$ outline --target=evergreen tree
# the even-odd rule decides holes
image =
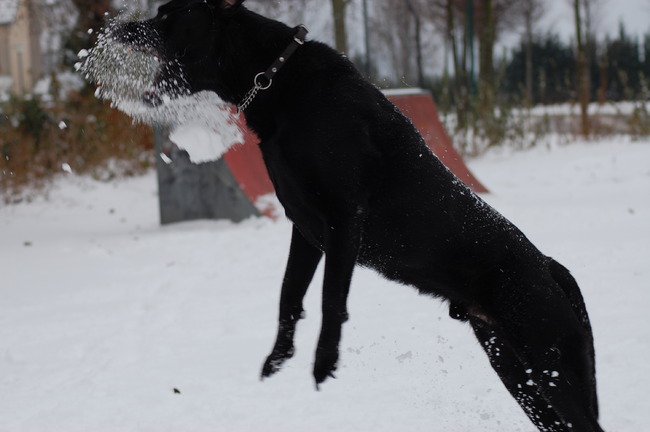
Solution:
[[[607,39],[605,52],[606,56],[606,72],[608,79],[608,84],[606,92],[606,96],[608,100],[630,100],[641,91],[641,83],[640,79],[644,69],[644,63],[642,63],[640,56],[640,47],[638,42],[627,35],[623,22],[620,25],[618,39],[610,41]]]
[[[561,41],[557,35],[548,34],[543,37],[533,38],[532,45],[532,66],[533,70],[532,95],[532,104],[539,104],[558,103],[567,101],[571,95],[574,84],[575,55],[572,49]],[[500,91],[511,101],[521,101],[526,87],[526,40],[522,40],[521,44],[513,50],[511,57],[506,63],[503,79],[501,83]]]

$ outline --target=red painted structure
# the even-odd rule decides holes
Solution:
[[[386,92],[387,96],[406,116],[410,118],[423,137],[430,148],[451,171],[461,180],[476,192],[487,192],[486,188],[471,173],[458,153],[453,147],[450,139],[440,121],[434,101],[429,93],[421,90],[391,91]],[[245,126],[244,116],[239,116],[238,125],[244,132],[244,142],[228,151],[224,156],[232,174],[246,195],[254,205],[261,196],[274,192],[273,186],[268,176],[259,147],[259,138]],[[263,209],[262,212],[269,216],[273,213],[271,209]]]
[[[469,170],[460,155],[454,148],[451,140],[439,119],[438,113],[432,97],[429,92],[418,90],[393,90],[385,92],[387,96],[406,116],[410,118],[425,140],[427,144],[443,163],[450,170],[462,181],[475,192],[482,193],[488,191],[475,177]]]

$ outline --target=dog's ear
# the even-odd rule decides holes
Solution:
[[[245,0],[221,0],[220,3],[220,7],[223,9],[234,9],[241,5]]]

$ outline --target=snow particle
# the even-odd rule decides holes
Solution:
[[[164,163],[168,165],[172,163],[172,159],[164,153],[161,152],[159,155],[161,159]]]

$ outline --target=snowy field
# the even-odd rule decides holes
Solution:
[[[286,432],[531,431],[535,430],[501,385],[467,326],[449,319],[445,305],[361,269],[355,273],[349,301],[351,320],[345,325],[338,376],[315,391],[310,371],[320,322],[319,285],[315,283],[306,300],[307,318],[299,323],[295,356],[278,375],[260,382],[260,367],[274,340],[280,283],[288,250],[290,227],[288,220],[251,219],[239,224],[220,221],[200,221],[160,227],[158,221],[155,175],[103,184],[71,175],[58,180],[42,200],[0,208],[0,432],[232,432],[255,431]],[[607,431],[636,432],[650,429],[647,389],[650,381],[650,144],[613,139],[598,143],[582,143],[515,153],[494,151],[471,163],[474,173],[493,192],[484,198],[518,225],[540,249],[570,268],[583,289],[595,332],[602,424]]]

